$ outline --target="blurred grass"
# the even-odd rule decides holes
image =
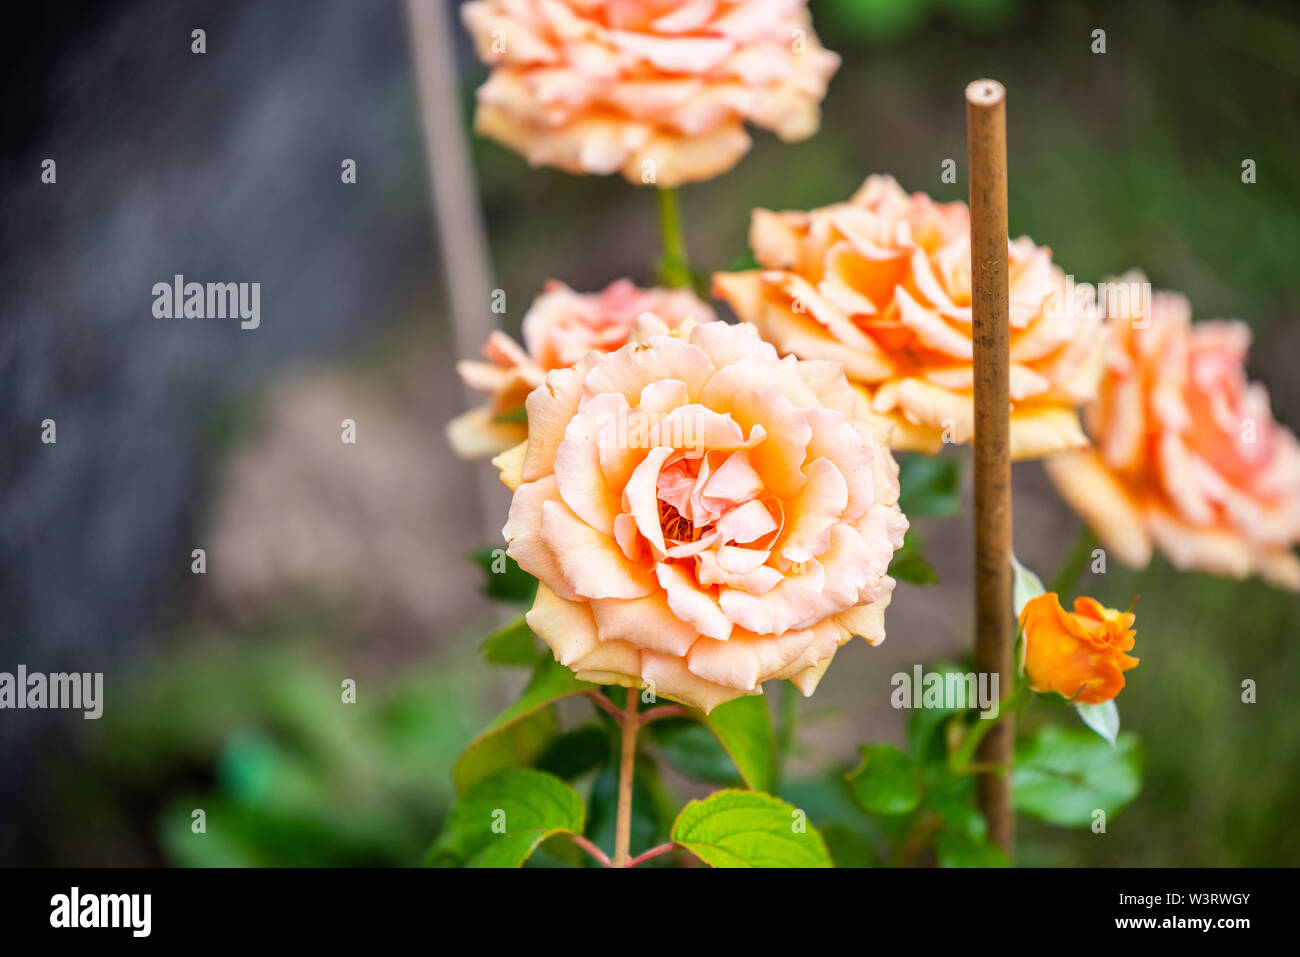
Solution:
[[[487,675],[474,682],[475,662],[431,664],[387,679],[351,673],[302,633],[269,631],[231,642],[188,642],[105,693],[116,704],[114,719],[89,726],[73,752],[52,757],[46,764],[51,796],[38,840],[45,861],[76,864],[168,862],[193,866],[405,865],[419,861],[452,798],[450,775],[453,760],[487,717],[477,698]],[[347,676],[357,681],[356,704],[343,703],[341,682]],[[192,831],[193,810],[205,813],[205,833]]]

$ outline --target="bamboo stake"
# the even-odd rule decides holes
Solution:
[[[407,0],[406,8],[431,193],[436,242],[441,253],[450,302],[454,344],[457,357],[474,357],[494,326],[489,307],[493,284],[487,238],[468,142],[461,120],[462,109],[456,64],[455,43],[444,0]],[[496,479],[496,470],[485,464],[478,468],[481,519],[489,541],[499,540],[506,495]],[[466,396],[471,405],[482,399],[467,388]]]
[[[981,78],[966,87],[970,189],[974,368],[974,438],[976,617],[975,667],[978,673],[999,673],[999,687],[1008,690],[1012,680],[1012,529],[1010,447],[1007,168],[1004,86],[996,81]],[[1010,857],[1013,847],[1014,823],[1011,806],[1010,766],[1012,757],[1013,725],[1010,714],[1000,718],[981,744],[978,760],[997,769],[979,775],[980,807],[988,823],[990,839]]]

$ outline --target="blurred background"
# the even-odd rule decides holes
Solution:
[[[447,448],[443,424],[465,407],[430,196],[404,7],[391,1],[34,3],[2,33],[6,129],[0,204],[0,670],[105,672],[103,719],[56,711],[0,711],[0,864],[411,864],[421,859],[453,798],[449,769],[463,745],[521,688],[525,675],[483,663],[480,641],[501,619],[469,554],[493,543],[483,528],[502,500]],[[1156,286],[1187,292],[1198,318],[1242,317],[1256,332],[1250,373],[1269,387],[1278,419],[1300,427],[1300,22],[1293,5],[1226,2],[1039,4],[1021,0],[813,0],[814,24],[825,45],[843,56],[817,137],[792,147],[756,131],[754,150],[727,176],[682,190],[692,265],[709,270],[743,265],[750,208],[808,208],[846,198],[869,172],[885,172],[940,199],[966,199],[963,85],[987,74],[1008,86],[1011,231],[1047,245],[1079,282],[1142,266]],[[1139,593],[1139,667],[1120,701],[1125,725],[1145,742],[1145,788],[1103,836],[1024,824],[1019,861],[1047,865],[1294,865],[1300,862],[1299,600],[1262,586],[1175,572],[1158,557],[1148,571],[1081,575],[1078,587],[1121,609]],[[496,285],[507,293],[503,326],[511,334],[548,277],[592,291],[623,275],[650,285],[659,246],[653,194],[622,182],[530,169],[515,154],[470,137]],[[970,508],[962,515],[917,521],[941,583],[898,587],[884,646],[848,645],[812,700],[800,701],[798,772],[812,779],[843,768],[866,739],[901,741],[904,716],[888,706],[890,674],[967,652],[971,630]],[[1047,580],[1064,560],[1079,530],[1035,463],[1015,467],[1016,551]],[[152,319],[152,285],[180,273],[199,281],[261,281],[262,326]],[[446,2],[463,125],[484,75]],[[341,419],[357,421],[357,445],[339,442]],[[44,418],[57,420],[57,445],[40,444]],[[57,184],[41,184],[41,160],[57,160]],[[1243,679],[1258,682],[1258,704],[1240,703]],[[207,811],[207,834],[191,834],[192,809]],[[340,704],[340,682],[356,681],[356,705]],[[206,549],[206,574],[191,574],[192,549]],[[357,161],[356,184],[339,181],[344,158]],[[190,53],[193,29],[206,30],[207,53]],[[958,183],[940,182],[946,158],[957,159]],[[1243,159],[1256,161],[1257,183],[1241,183]],[[1091,52],[1095,29],[1106,30],[1106,53]],[[670,779],[678,801],[699,786]]]

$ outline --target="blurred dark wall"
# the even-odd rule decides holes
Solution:
[[[433,258],[401,7],[397,4],[283,0],[277,3],[143,0],[129,3],[33,4],[7,18],[3,39],[5,140],[0,208],[0,669],[103,671],[159,628],[169,594],[188,571],[205,454],[219,436],[224,409],[285,363],[342,349],[397,317],[416,288],[426,287]],[[192,281],[261,282],[261,327],[242,331],[237,320],[154,319],[152,285],[180,273]],[[23,765],[33,757],[28,734],[52,726],[51,714],[7,711],[0,718],[0,819],[24,784]],[[57,420],[57,445],[41,444],[41,421]],[[41,183],[41,160],[57,160],[57,183]],[[207,53],[191,53],[191,30],[206,29]],[[357,162],[357,184],[340,182],[343,158]],[[0,860],[11,830],[0,828]]]

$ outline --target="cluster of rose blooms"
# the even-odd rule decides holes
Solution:
[[[562,662],[586,680],[641,687],[706,710],[781,678],[811,694],[838,648],[856,634],[877,645],[894,585],[887,568],[907,529],[892,450],[931,452],[972,439],[973,400],[970,222],[967,206],[906,193],[891,177],[871,176],[848,201],[805,212],[754,211],[749,238],[758,269],[715,274],[712,290],[741,322],[718,322],[713,308],[685,289],[640,288],[623,279],[589,295],[550,283],[523,318],[523,347],[499,332],[485,346],[486,361],[461,363],[462,377],[490,400],[452,423],[448,435],[464,456],[493,454],[514,497],[505,531],[511,557],[541,582],[528,622]],[[1072,292],[1049,250],[1022,236],[1009,244],[1011,438],[1015,458],[1043,458],[1055,484],[1116,559],[1141,568],[1158,548],[1175,566],[1241,577],[1255,573],[1282,587],[1300,590],[1300,448],[1293,433],[1273,420],[1265,390],[1244,376],[1250,331],[1241,321],[1192,321],[1186,298],[1161,292],[1118,315]],[[816,131],[820,100],[839,61],[812,34],[804,0],[475,0],[463,16],[492,75],[479,92],[478,129],[539,163],[588,174],[620,172],[636,183],[650,167],[660,187],[711,177],[731,167],[748,148],[746,121],[795,140]],[[1059,638],[1106,661],[1104,681],[1045,664],[1038,684],[1090,702],[1114,697],[1132,660],[1132,617],[1081,598],[1072,615],[1051,594],[1024,617],[1049,620]]]

